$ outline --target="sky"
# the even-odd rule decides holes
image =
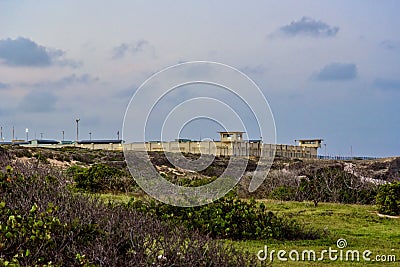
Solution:
[[[40,138],[61,140],[63,130],[66,140],[76,140],[76,119],[80,118],[79,127],[79,139],[98,139],[117,139],[117,132],[122,133],[125,112],[135,91],[153,74],[178,63],[193,61],[209,61],[222,63],[240,70],[255,82],[267,100],[275,121],[277,144],[292,144],[301,138],[323,138],[329,155],[385,156],[400,156],[400,37],[398,33],[400,2],[395,0],[379,1],[359,0],[311,1],[302,0],[290,1],[115,1],[91,0],[84,1],[66,0],[54,1],[0,0],[0,122],[5,140],[11,140],[14,126],[16,139],[26,139],[25,128],[29,129],[29,139]],[[152,113],[153,124],[162,123],[165,113],[192,97],[211,96],[229,104],[238,113],[248,114],[249,110],[227,92],[201,85],[177,89],[158,103],[159,112]],[[196,119],[182,126],[179,137],[197,139],[204,138],[219,139],[217,131],[225,128],[211,119]],[[247,139],[261,138],[252,114],[243,116],[248,124]],[[157,91],[148,87],[146,93],[150,100]],[[150,134],[147,138],[160,138]],[[130,138],[125,132],[124,140]],[[216,115],[219,109],[212,109]],[[320,154],[326,153],[322,147]]]

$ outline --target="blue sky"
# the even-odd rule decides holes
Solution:
[[[210,60],[230,65],[241,70],[255,81],[268,100],[275,119],[277,142],[292,144],[298,138],[323,138],[327,145],[328,154],[349,155],[351,146],[354,155],[375,156],[392,156],[400,154],[400,104],[400,37],[398,33],[400,1],[340,1],[166,1],[49,1],[10,1],[0,0],[0,121],[5,139],[10,140],[13,125],[17,138],[25,139],[25,128],[29,128],[30,138],[39,137],[41,132],[47,139],[60,139],[63,130],[67,139],[75,139],[75,118],[80,117],[80,138],[88,140],[90,131],[93,138],[116,138],[116,132],[121,130],[125,110],[135,89],[152,74],[168,66],[191,60]],[[188,138],[198,138],[200,127],[202,137],[218,138],[215,125],[194,123],[183,132]],[[257,133],[249,132],[249,138],[258,138]]]

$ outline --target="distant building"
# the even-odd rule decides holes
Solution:
[[[110,139],[107,139],[103,140],[82,140],[77,142],[77,144],[121,144],[124,142],[121,140]]]
[[[296,140],[299,142],[299,146],[303,147],[316,148],[320,148],[322,143],[323,139],[302,139],[300,140]]]
[[[243,142],[243,134],[246,132],[219,132],[220,134],[220,141],[223,142],[228,142],[226,143],[235,142]]]
[[[26,141],[21,139],[15,139],[10,142],[13,144],[19,144],[17,145],[22,144],[26,144],[30,143]]]
[[[31,140],[29,143],[32,145],[52,145],[59,144],[59,141],[53,140],[44,140],[40,139],[42,140],[34,139],[36,140]]]
[[[63,145],[70,145],[74,144],[75,141],[63,140],[65,141],[61,141],[60,144]]]

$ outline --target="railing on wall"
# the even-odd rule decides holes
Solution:
[[[377,157],[373,157],[359,156],[338,156],[330,155],[326,156],[322,155],[318,155],[318,159],[335,160],[371,160],[378,159]]]

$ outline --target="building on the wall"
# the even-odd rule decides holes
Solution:
[[[243,142],[243,134],[246,132],[239,132],[235,131],[231,132],[231,131],[229,132],[219,132],[220,134],[220,141],[223,142]]]
[[[303,147],[320,148],[321,148],[321,146],[323,139],[302,139],[298,140],[295,140],[299,142],[299,146]]]

